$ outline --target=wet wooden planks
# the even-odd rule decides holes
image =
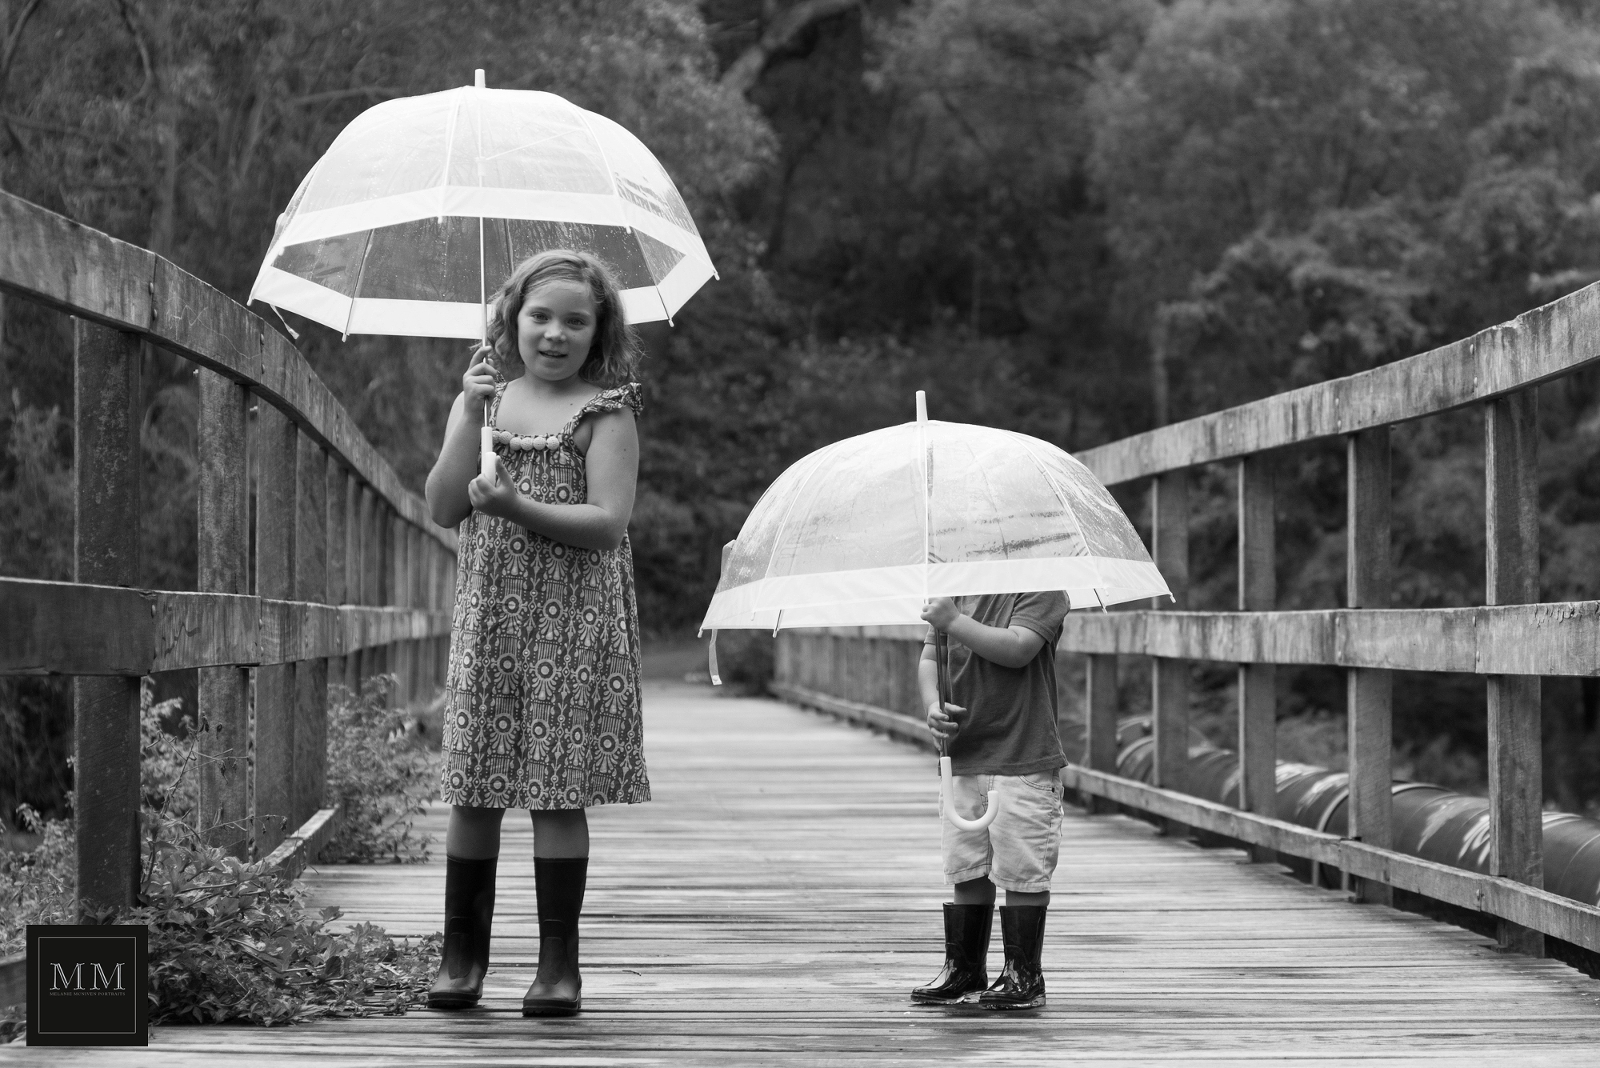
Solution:
[[[508,816],[499,888],[494,958],[484,1010],[455,1015],[432,1012],[286,1028],[157,1028],[149,1050],[0,1049],[0,1063],[192,1066],[318,1064],[346,1066],[566,1064],[683,1065],[1059,1064],[1501,1064],[1515,1056],[1519,1067],[1591,1064],[1600,1034],[1600,984],[1554,962],[1498,954],[1484,937],[1305,886],[1234,851],[1203,851],[1130,819],[1068,811],[1045,952],[1050,1005],[1040,1013],[1005,1017],[911,1007],[905,993],[939,969],[941,880],[932,758],[879,737],[774,702],[718,698],[705,688],[659,686],[647,698],[647,748],[656,800],[648,805],[594,810],[592,872],[584,927],[585,1014],[573,1020],[523,1020],[517,1008],[537,955],[530,838],[525,820]],[[396,867],[327,867],[306,874],[316,899],[406,936],[439,930],[443,864]],[[443,811],[429,818],[442,839]],[[990,966],[1000,963],[998,929]]]

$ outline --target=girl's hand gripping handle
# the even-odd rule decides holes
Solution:
[[[480,441],[481,446],[480,459],[480,471],[481,477],[488,481],[493,481],[496,473],[496,459],[493,446],[492,428],[486,424],[481,428]]]
[[[999,811],[999,797],[997,789],[988,791],[986,808],[982,814],[975,819],[966,819],[957,811],[953,794],[953,777],[951,759],[947,756],[940,756],[940,765],[942,813],[955,827],[965,830],[980,830],[986,828],[992,823]]]

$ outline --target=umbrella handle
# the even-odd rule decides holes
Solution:
[[[485,480],[492,481],[496,476],[495,457],[493,447],[492,428],[487,425],[481,428],[480,441],[481,445],[480,462],[480,473]]]
[[[953,794],[953,775],[951,758],[944,754],[945,742],[942,737],[939,742],[941,789],[941,812],[955,827],[965,830],[980,830],[988,827],[999,812],[999,798],[997,789],[988,791],[987,806],[984,812],[975,819],[970,820],[961,816],[955,806]],[[937,631],[935,645],[938,674],[939,699],[941,711],[950,696],[950,686],[948,652],[948,637],[943,631]]]
[[[959,814],[954,803],[953,778],[951,759],[947,756],[941,756],[940,764],[942,812],[947,820],[956,827],[963,830],[980,830],[986,828],[992,823],[999,811],[999,795],[997,790],[988,790],[986,810],[975,819],[966,819]]]

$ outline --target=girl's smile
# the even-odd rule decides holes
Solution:
[[[587,287],[577,282],[560,280],[546,283],[529,291],[517,316],[518,350],[530,374],[545,381],[559,382],[576,376],[588,357],[597,327],[597,309]]]

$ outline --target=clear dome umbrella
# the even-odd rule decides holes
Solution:
[[[927,420],[924,393],[917,393],[918,420],[839,441],[801,459],[775,480],[747,517],[737,539],[724,548],[721,578],[701,627],[712,632],[713,676],[716,630],[920,624],[922,606],[932,597],[1062,590],[1075,610],[1172,594],[1130,522],[1107,490],[1084,465],[1059,448],[1037,438],[997,428]],[[963,820],[949,800],[950,758],[941,756],[946,816],[959,826],[984,826],[997,810],[994,793],[981,821]],[[948,698],[948,674],[940,636],[940,699]]]
[[[281,216],[249,298],[295,312],[347,335],[352,333],[486,339],[488,294],[521,260],[546,249],[569,249],[593,253],[610,267],[618,279],[625,318],[632,323],[668,320],[716,271],[676,185],[650,151],[624,127],[551,93],[487,88],[480,69],[473,86],[385,101],[356,116],[309,171]],[[484,475],[494,470],[487,425],[482,441]]]

